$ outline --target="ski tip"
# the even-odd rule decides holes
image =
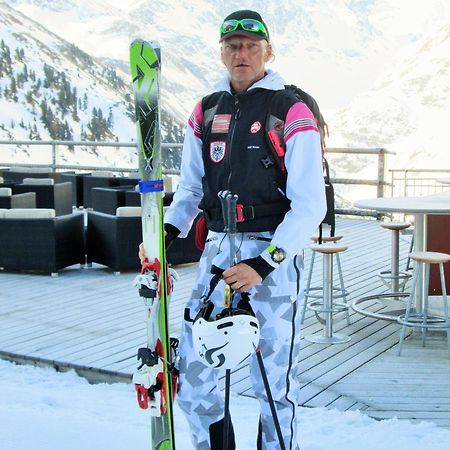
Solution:
[[[131,42],[130,47],[132,47],[136,45],[144,45],[152,48],[155,50],[157,50],[161,48],[160,43],[157,41],[150,41],[139,38],[136,38]]]
[[[130,50],[134,49],[136,47],[149,47],[153,50],[156,55],[160,65],[161,61],[161,47],[159,42],[157,41],[149,41],[139,38],[137,38],[132,41],[130,45]]]

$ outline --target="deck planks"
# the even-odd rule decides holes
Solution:
[[[123,273],[117,276],[107,268],[95,265],[87,270],[76,266],[63,270],[58,277],[0,272],[0,357],[16,360],[76,369],[86,377],[97,380],[129,379],[134,369],[136,349],[145,342],[143,307],[133,286],[134,273]],[[413,335],[405,342],[402,358],[396,357],[399,329],[397,324],[365,317],[350,311],[351,324],[347,325],[344,314],[337,315],[335,322],[335,331],[347,334],[353,338],[348,343],[331,346],[312,344],[302,339],[302,349],[298,358],[302,405],[310,407],[324,406],[341,410],[360,410],[375,418],[397,417],[414,421],[430,420],[441,426],[450,428],[450,355],[443,333],[432,333],[425,348],[421,347],[419,336]],[[349,301],[364,296],[388,291],[375,274],[388,268],[391,248],[390,233],[380,227],[377,221],[338,219],[337,232],[344,235],[343,241],[350,248],[340,256]],[[196,264],[176,267],[181,278],[176,285],[172,298],[170,322],[173,335],[180,335],[184,307],[194,281]],[[232,374],[232,389],[242,395],[252,395],[247,366],[243,367]],[[311,311],[307,311],[302,331],[303,336],[321,332],[322,328]],[[411,235],[402,235],[400,242],[401,268],[405,266]],[[311,285],[321,283],[321,258],[317,257]],[[312,252],[305,250],[306,277]],[[375,311],[381,307],[376,301],[370,307]]]

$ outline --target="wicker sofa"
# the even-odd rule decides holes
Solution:
[[[0,187],[0,209],[23,208],[36,208],[36,195],[34,192],[30,192],[21,194],[12,194],[12,188],[6,187]]]
[[[88,224],[86,238],[87,263],[95,262],[110,267],[116,272],[128,270],[137,270],[141,267],[137,254],[139,245],[142,240],[141,221],[141,214],[140,207],[131,207],[127,206],[118,208],[115,215],[92,211],[88,211]],[[202,252],[195,246],[195,222],[189,234],[185,239],[176,239],[167,252],[167,261],[174,265],[198,261]]]
[[[84,225],[82,213],[56,216],[54,209],[12,209],[8,210],[2,209],[0,213],[0,265],[4,270],[21,271],[33,271],[56,274],[60,270],[73,264],[85,264]]]
[[[60,183],[54,183],[54,179],[46,178],[35,179],[31,178],[25,178],[22,184],[16,184],[13,188],[14,193],[18,194],[28,192],[34,192],[36,195],[36,204],[37,208],[54,209],[57,216],[69,214],[72,212],[72,183],[68,182]]]

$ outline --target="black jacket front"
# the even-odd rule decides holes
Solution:
[[[203,188],[203,198],[198,207],[204,211],[210,230],[221,232],[224,228],[220,207],[220,200],[217,194],[223,190],[228,190],[239,197],[238,204],[243,205],[241,209],[245,212],[246,219],[238,224],[238,231],[273,231],[283,219],[285,214],[289,209],[289,202],[285,196],[285,178],[275,163],[266,139],[265,123],[274,91],[258,88],[241,93],[233,94],[225,92],[218,92],[204,98],[202,104],[204,119],[202,134],[202,152],[205,174],[202,180]]]

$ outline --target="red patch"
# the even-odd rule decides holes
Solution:
[[[256,133],[261,129],[261,123],[258,121],[257,121],[252,124],[250,129],[251,133],[255,134]]]

